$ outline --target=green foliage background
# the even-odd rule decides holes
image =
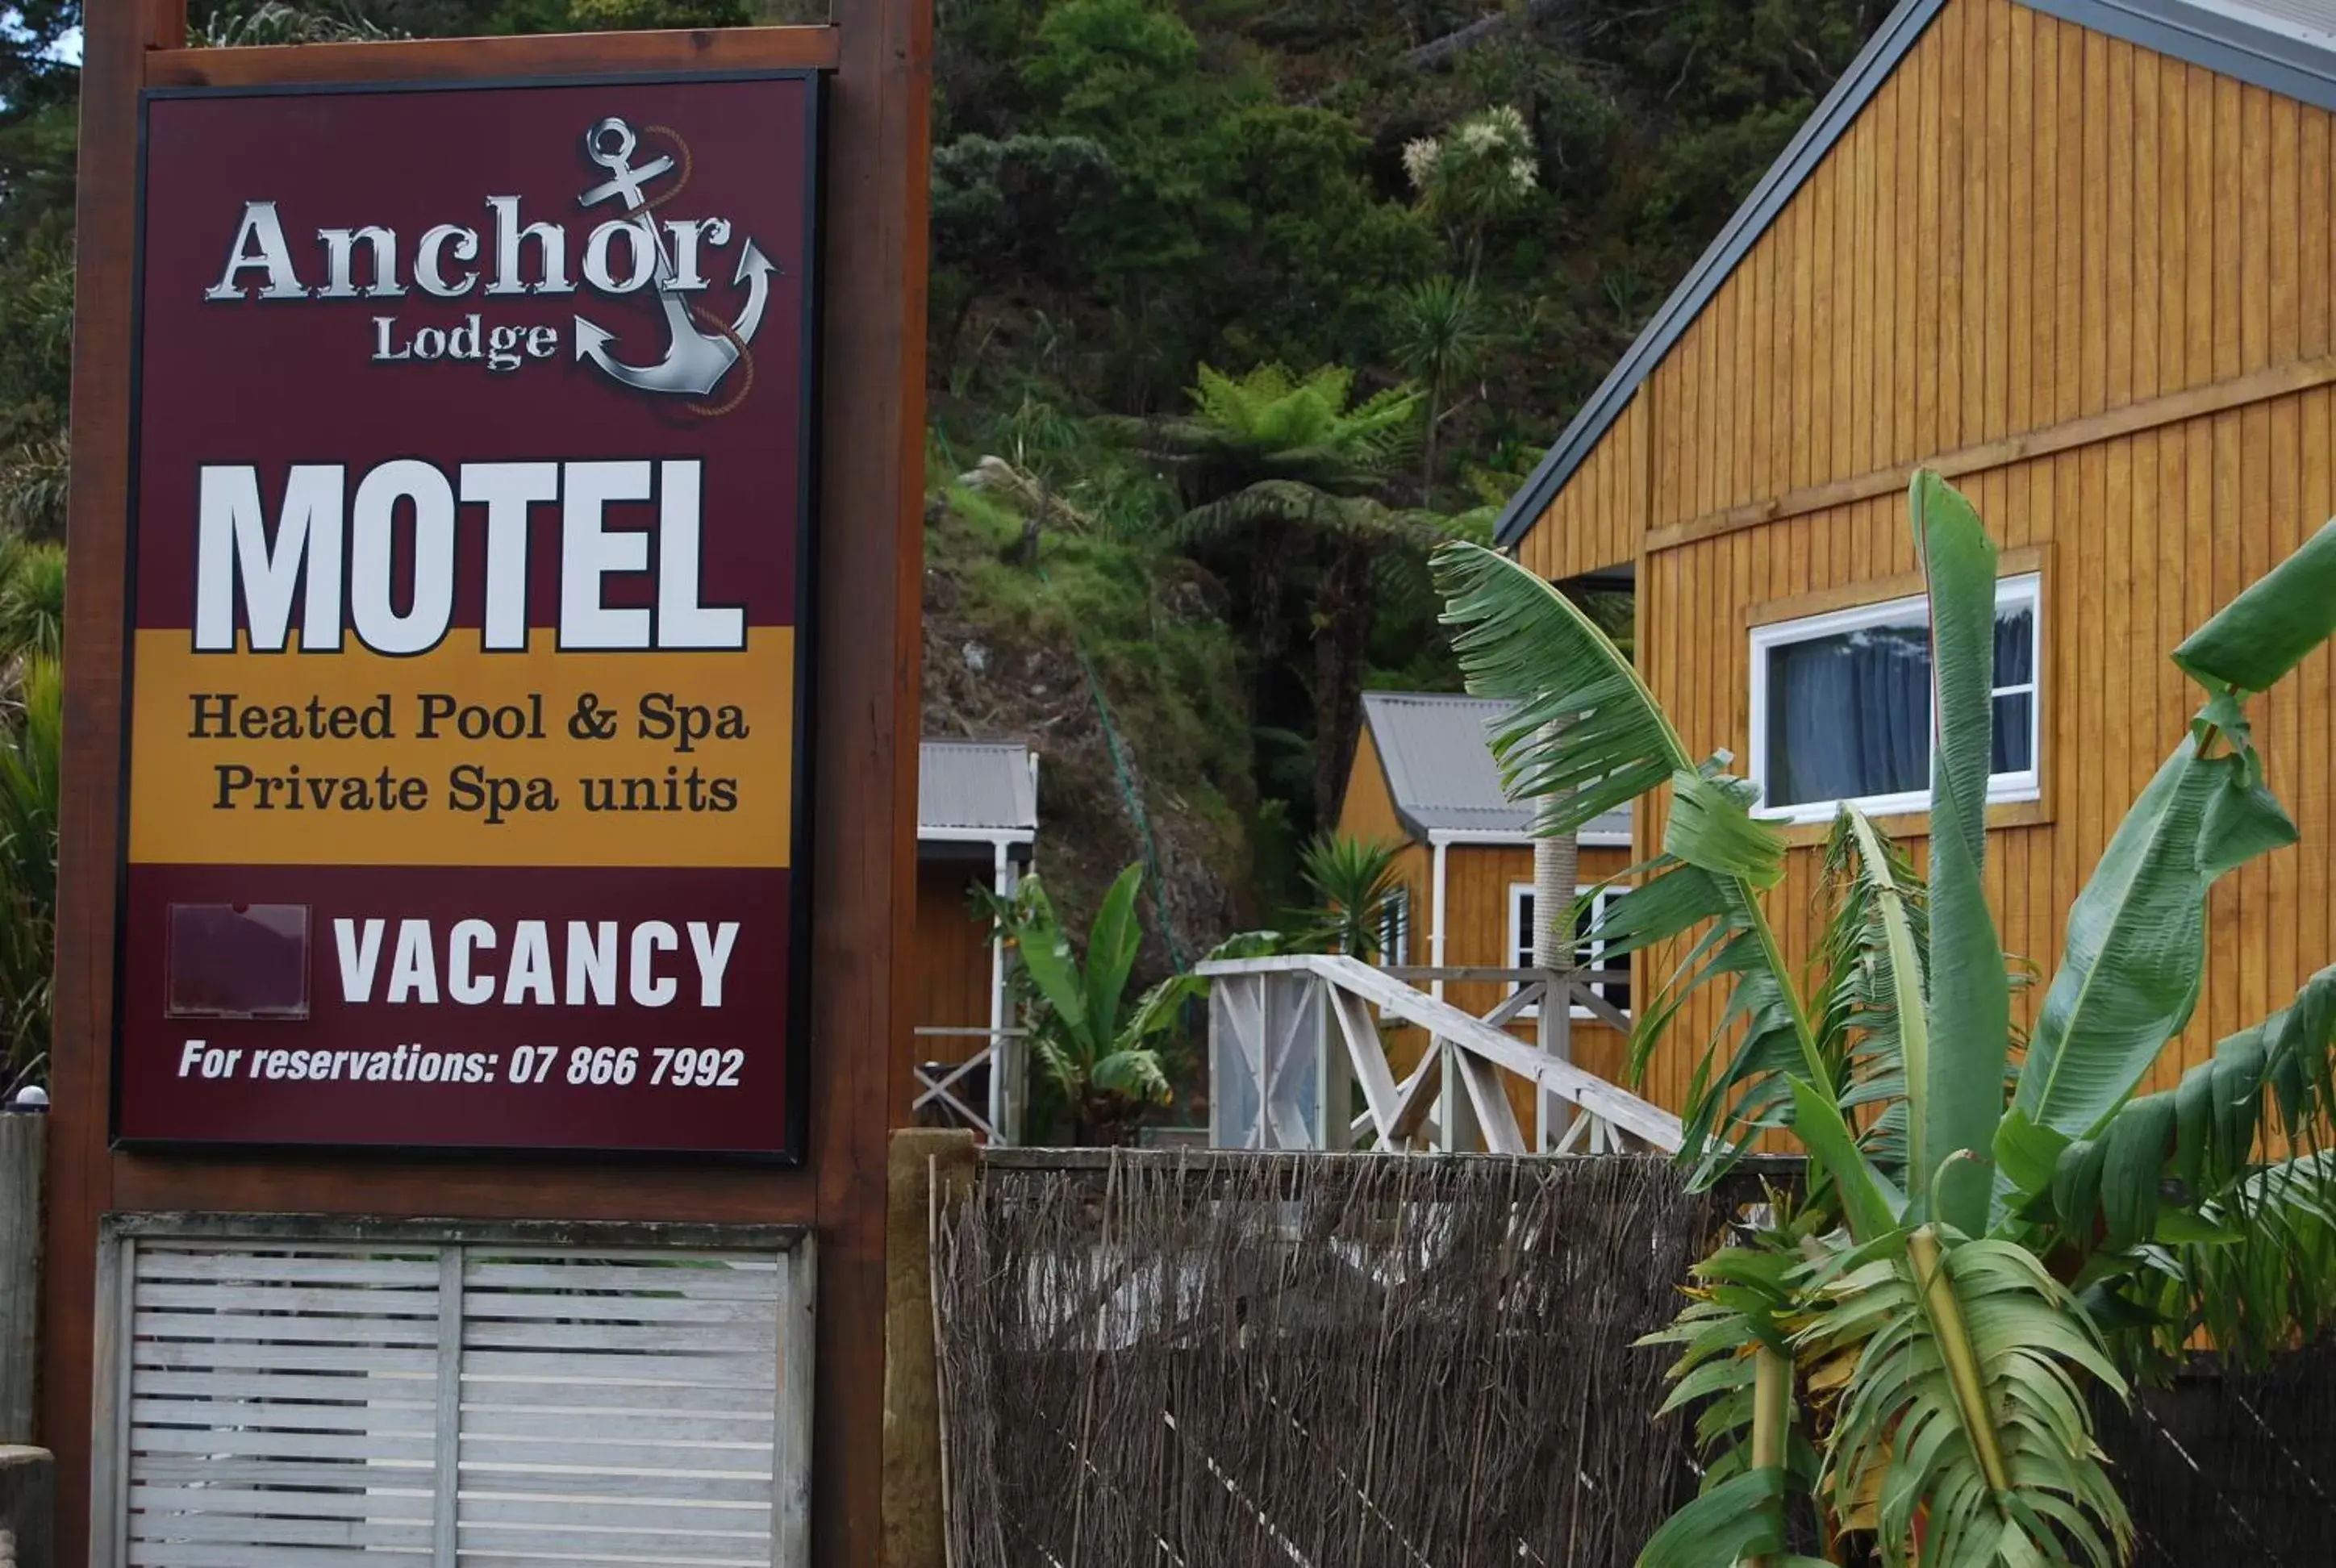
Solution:
[[[1457,678],[1410,535],[1476,535],[1883,16],[1883,0],[1514,0],[1492,11],[1484,0],[936,0],[928,716],[939,732],[1028,735],[1047,756],[1045,857],[1065,908],[1087,910],[1122,864],[1149,858],[1185,952],[1300,896],[1298,861],[1352,740],[1354,685],[1455,687]],[[77,4],[35,0],[0,28],[0,531],[33,540],[61,537],[69,385]],[[1202,365],[1238,377],[1271,365],[1350,371],[1355,404],[1408,382],[1426,393],[1408,448],[1338,489],[1345,517],[1380,530],[1367,550],[1334,528],[1192,531],[1179,521],[1232,494],[1195,468],[1164,465],[1132,431],[1191,415]],[[238,0],[208,11],[195,0],[199,42],[725,25],[822,19],[822,0]],[[1531,187],[1489,217],[1427,210],[1405,166],[1406,146],[1514,110],[1529,147]],[[1035,485],[1042,503],[958,482],[989,456]],[[1423,300],[1440,302],[1443,347],[1422,346]],[[1167,956],[1150,930],[1145,967]]]

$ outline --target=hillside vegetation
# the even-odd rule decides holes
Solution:
[[[1436,538],[1481,537],[1503,501],[1881,19],[1880,0],[937,0],[926,687],[929,733],[1027,736],[1043,754],[1041,852],[1066,908],[1084,909],[1119,864],[1149,858],[1162,870],[1173,932],[1151,931],[1153,964],[1270,913],[1291,892],[1297,849],[1336,807],[1364,687],[1455,684],[1420,561]],[[76,73],[52,47],[80,23],[77,4],[22,5],[0,51],[0,521],[8,537],[55,539],[63,526]],[[376,34],[551,31],[809,19],[805,0],[333,0],[307,5],[235,2],[198,17],[207,42],[262,43]]]

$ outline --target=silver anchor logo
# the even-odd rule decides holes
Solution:
[[[646,183],[675,170],[676,160],[662,153],[637,166],[631,161],[639,142],[628,122],[614,116],[603,120],[584,137],[587,157],[610,172],[610,179],[581,194],[579,206],[587,208],[620,199],[653,262],[653,278],[669,335],[666,356],[650,365],[632,365],[616,358],[608,349],[616,335],[579,314],[574,318],[576,356],[589,361],[619,384],[647,392],[705,397],[729,374],[758,328],[766,305],[770,278],[779,268],[748,238],[732,282],[748,288],[745,305],[735,322],[708,333],[676,284],[676,272],[658,225],[648,213],[655,204],[643,192]]]

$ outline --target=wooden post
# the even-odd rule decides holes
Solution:
[[[32,1442],[38,1368],[38,1312],[41,1268],[42,1182],[47,1125],[44,1114],[0,1113],[0,1446]]]
[[[883,1411],[883,1568],[943,1568],[946,1559],[946,1529],[930,1236],[935,1190],[971,1183],[978,1159],[972,1133],[959,1129],[907,1129],[892,1133],[888,1164],[885,1331],[886,1348]]]
[[[887,1131],[910,1102],[905,955],[913,922],[923,453],[926,240],[931,38],[930,0],[832,0],[833,25],[186,50],[186,0],[112,0],[87,7],[81,107],[67,634],[75,650],[66,678],[41,1430],[56,1454],[57,1561],[88,1559],[99,1219],[109,1211],[298,1212],[511,1219],[696,1221],[811,1224],[820,1246],[811,1528],[813,1563],[871,1568],[881,1555]],[[790,1168],[668,1159],[427,1158],[389,1151],[348,1154],[130,1152],[109,1144],[117,885],[122,856],[123,685],[140,90],[480,78],[829,67],[816,581],[816,689],[813,704],[809,1135],[803,1164]]]
[[[53,1524],[54,1466],[51,1454],[45,1449],[17,1446],[0,1446],[0,1568],[51,1568],[59,1559],[54,1555]]]

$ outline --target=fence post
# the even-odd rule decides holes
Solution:
[[[0,1446],[0,1568],[53,1568],[53,1456],[45,1449],[17,1446]]]
[[[32,1442],[36,1396],[43,1176],[47,1116],[38,1113],[0,1113],[0,1446]]]
[[[944,1568],[946,1534],[930,1250],[930,1217],[934,1187],[968,1182],[978,1159],[972,1133],[959,1129],[900,1129],[891,1134],[887,1169],[886,1310],[882,1439],[882,1562],[885,1568]]]

